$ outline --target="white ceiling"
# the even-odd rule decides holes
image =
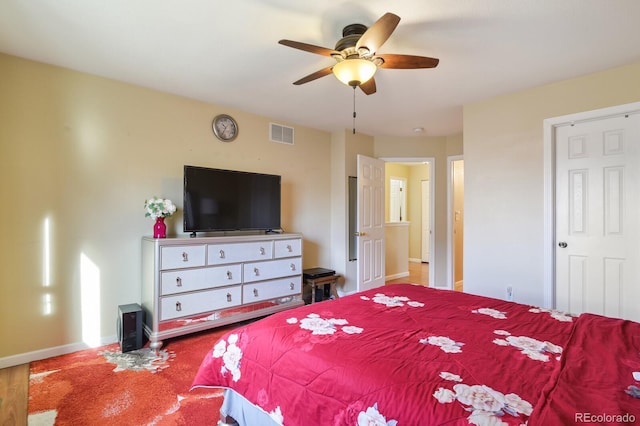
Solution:
[[[353,91],[330,75],[298,87],[291,82],[334,63],[332,59],[279,45],[277,41],[282,38],[333,48],[345,25],[358,22],[369,26],[387,11],[397,14],[403,19],[379,52],[437,57],[441,60],[437,69],[407,70],[380,69],[376,75],[377,93],[367,96],[356,90],[356,131],[370,135],[411,136],[415,127],[425,128],[421,136],[441,136],[462,132],[462,105],[487,98],[640,61],[640,0],[354,0],[350,1],[256,0],[0,0],[0,52],[36,60],[266,116],[273,119],[329,131],[352,129]]]

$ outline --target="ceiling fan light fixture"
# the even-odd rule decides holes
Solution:
[[[372,78],[377,70],[377,66],[372,62],[365,59],[355,58],[353,59],[347,59],[338,63],[333,67],[332,71],[336,78],[345,84],[353,87],[358,86],[366,82]]]

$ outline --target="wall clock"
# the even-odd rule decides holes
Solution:
[[[237,123],[234,118],[226,114],[221,114],[214,117],[212,124],[212,128],[215,135],[218,139],[224,142],[231,142],[237,137],[239,130]]]

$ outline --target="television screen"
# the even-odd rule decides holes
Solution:
[[[184,165],[184,222],[183,226],[184,232],[197,232],[243,230],[275,230],[280,229],[281,197],[281,176],[274,175],[208,168]]]

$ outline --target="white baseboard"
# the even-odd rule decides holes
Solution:
[[[36,361],[56,356],[67,354],[90,348],[86,343],[75,343],[29,352],[0,358],[0,369],[11,367]],[[117,336],[111,336],[101,339],[101,345],[111,344],[117,342]]]
[[[409,258],[409,262],[418,263],[422,263],[422,260],[419,258]]]
[[[405,277],[407,277],[409,276],[409,272],[407,270],[406,272],[402,272],[390,275],[386,275],[385,277],[385,281],[387,281]]]

